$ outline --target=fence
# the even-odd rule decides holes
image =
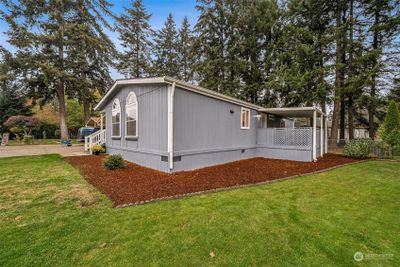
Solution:
[[[261,145],[277,147],[288,147],[307,148],[311,149],[312,145],[312,127],[305,127],[303,128],[262,128],[258,129],[258,138],[257,143]]]
[[[376,141],[374,141],[371,146],[371,153],[375,156],[380,159],[393,159],[400,160],[400,147],[391,147],[384,144],[384,142]]]

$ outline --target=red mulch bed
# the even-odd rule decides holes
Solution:
[[[313,172],[356,161],[356,160],[333,154],[327,154],[316,162],[301,162],[285,160],[279,160],[263,158],[254,158],[232,162],[225,164],[204,168],[192,171],[179,172],[168,174],[128,162],[126,169],[114,170],[107,170],[103,168],[102,163],[104,156],[82,156],[66,157],[65,160],[73,166],[79,169],[81,173],[89,182],[112,199],[114,206],[120,206],[126,204],[142,203],[148,201],[157,199],[210,190],[269,181],[291,176]]]

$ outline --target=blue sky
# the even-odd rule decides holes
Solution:
[[[148,13],[152,14],[150,22],[154,30],[155,29],[161,29],[169,13],[173,13],[172,14],[178,27],[181,23],[184,17],[187,16],[192,26],[194,25],[197,20],[198,13],[195,8],[196,0],[143,0],[143,3]],[[108,1],[113,4],[112,10],[114,14],[119,14],[124,11],[123,7],[125,6],[129,7],[132,1],[128,0],[120,0],[112,1]],[[0,21],[0,44],[8,49],[12,51],[13,49],[6,43],[7,37],[2,33],[7,30],[6,24],[2,21]],[[116,44],[118,49],[118,34],[114,32],[108,32],[109,36]],[[115,79],[122,77],[115,70],[111,70],[112,77]]]

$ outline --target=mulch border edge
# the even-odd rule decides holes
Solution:
[[[316,174],[331,170],[338,168],[355,164],[363,163],[368,161],[372,161],[372,159],[367,159],[343,164],[312,172],[295,175],[276,179],[272,180],[246,184],[219,188],[207,190],[192,192],[190,193],[180,194],[164,197],[141,201],[124,204],[118,205],[113,208],[124,208],[134,206],[138,206],[142,205],[170,200],[176,199],[180,199],[188,197],[206,194],[211,193],[215,193],[224,191],[228,191],[238,189],[263,185],[279,182],[296,178],[312,174]]]

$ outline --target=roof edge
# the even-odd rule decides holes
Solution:
[[[168,76],[161,77],[147,78],[143,78],[120,80],[116,81],[111,88],[94,108],[96,111],[101,109],[104,104],[111,94],[115,91],[117,87],[121,85],[138,84],[149,84],[160,83],[171,84],[175,82],[176,85],[184,89],[213,98],[239,105],[249,108],[257,110],[261,109],[263,107],[244,101],[240,100],[236,98],[225,95],[208,89],[185,82]]]

